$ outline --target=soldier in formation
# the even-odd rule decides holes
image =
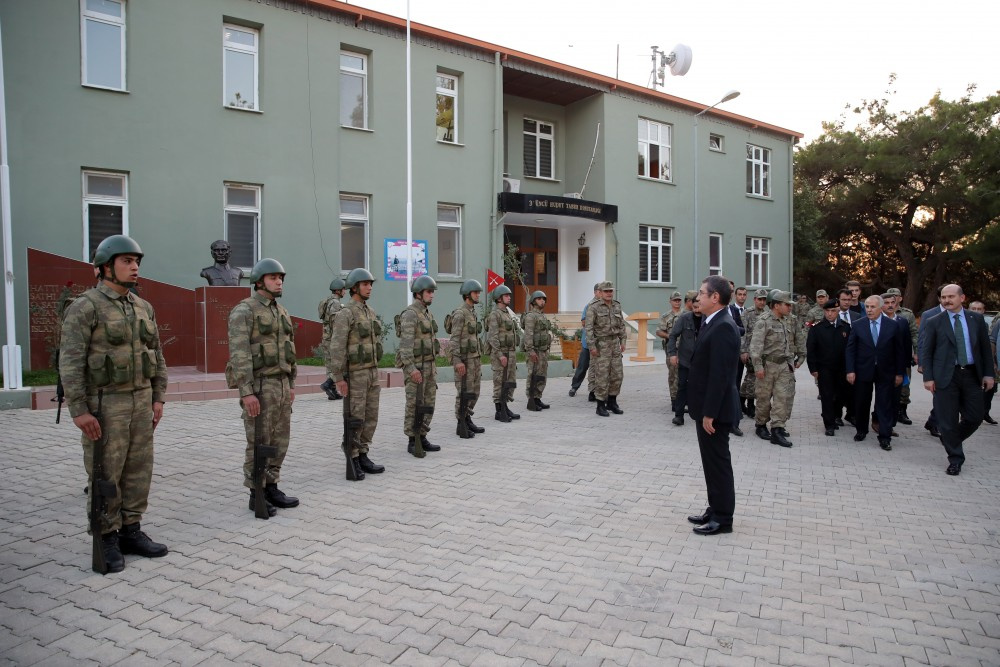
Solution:
[[[791,447],[793,443],[789,440],[785,425],[791,413],[795,391],[795,371],[806,358],[804,332],[792,314],[792,300],[789,292],[776,291],[772,296],[771,313],[769,317],[761,317],[756,320],[749,348],[750,359],[756,374],[755,411],[756,435],[783,447]],[[766,428],[770,419],[771,429]]]
[[[530,297],[529,309],[524,315],[524,350],[528,358],[528,381],[526,385],[527,409],[532,412],[550,408],[550,405],[541,401],[547,380],[549,350],[552,342],[551,323],[543,313],[547,297],[543,291],[537,290]]]
[[[620,303],[614,299],[614,287],[612,282],[606,281],[599,284],[601,298],[589,304],[585,325],[591,352],[591,362],[594,369],[594,392],[597,404],[596,415],[609,417],[609,411],[618,414],[624,414],[617,402],[623,379],[623,355],[626,344],[626,334],[623,314]]]
[[[147,508],[153,465],[153,433],[162,416],[168,378],[153,307],[130,290],[136,286],[143,252],[133,238],[113,234],[98,245],[93,262],[101,282],[78,297],[66,308],[60,334],[59,370],[70,415],[82,434],[84,465],[90,480],[88,491],[94,494],[93,459],[95,442],[103,439],[104,480],[114,485],[115,495],[107,494],[105,510],[99,520],[102,552],[109,572],[121,572],[125,565],[123,553],[157,558],[168,554],[167,546],[152,541],[141,528],[140,522]]]
[[[493,399],[496,409],[495,420],[508,423],[515,419],[519,419],[520,415],[511,411],[508,404],[513,397],[509,386],[516,382],[516,367],[517,327],[508,310],[512,294],[510,289],[505,285],[500,285],[493,290],[492,296],[495,306],[487,318],[487,339],[490,352],[493,378]],[[505,379],[508,386],[504,387]]]
[[[676,369],[678,380],[677,384],[678,388],[676,395],[671,407],[674,413],[673,424],[679,426],[684,424],[684,414],[686,410],[688,401],[687,386],[691,362],[694,352],[697,336],[702,320],[698,303],[698,291],[692,289],[686,293],[685,299],[687,310],[679,315],[674,322],[667,343],[667,359],[670,366]]]
[[[329,287],[331,294],[323,299],[318,306],[319,317],[323,327],[323,333],[320,348],[326,362],[327,378],[320,386],[326,394],[329,400],[338,400],[342,398],[336,388],[330,373],[330,367],[328,351],[330,344],[334,318],[343,307],[341,300],[343,298],[346,284],[343,278],[337,277],[332,280]]]
[[[483,329],[475,310],[483,290],[482,284],[475,280],[467,280],[459,288],[464,304],[453,311],[446,322],[446,329],[450,336],[448,351],[453,368],[456,388],[455,414],[458,421],[457,434],[468,432],[470,438],[477,434],[485,432],[484,428],[478,426],[471,420],[480,394],[481,374],[481,348],[479,335]],[[462,408],[462,391],[466,393],[464,414]]]
[[[350,294],[350,302],[335,316],[329,351],[330,373],[339,393],[345,397],[345,420],[349,418],[361,421],[360,431],[347,444],[353,472],[347,478],[357,481],[363,480],[366,474],[378,474],[384,472],[384,467],[373,462],[368,455],[378,421],[380,390],[378,363],[382,355],[381,324],[367,302],[370,298],[375,280],[371,273],[362,267],[349,272],[345,285]]]
[[[430,443],[427,438],[436,401],[436,358],[438,343],[435,337],[438,326],[429,310],[437,289],[435,280],[426,274],[412,280],[411,291],[414,300],[399,316],[399,343],[396,356],[396,367],[403,369],[405,389],[405,408],[403,430],[408,439],[407,452],[418,456],[421,449],[426,452],[440,451],[441,447]],[[421,415],[417,418],[417,411],[421,408]],[[419,438],[421,447],[415,447]]]
[[[749,345],[752,339],[754,326],[757,320],[764,316],[770,316],[768,299],[769,293],[767,289],[761,288],[754,293],[753,308],[745,310],[743,317],[745,333],[741,341],[741,360],[745,366],[746,370],[740,389],[740,397],[743,413],[751,418],[755,417],[756,376],[749,354]]]
[[[662,340],[662,345],[665,352],[668,346],[668,340],[674,323],[681,312],[682,297],[679,291],[675,291],[671,294],[670,302],[671,309],[663,314],[660,318],[655,335]],[[677,367],[671,364],[669,360],[669,356],[665,355],[667,369],[668,371],[668,384],[671,406],[676,401],[678,389],[678,372]]]

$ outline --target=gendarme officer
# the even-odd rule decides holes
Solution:
[[[106,436],[103,458],[105,479],[114,484],[117,494],[107,499],[106,511],[101,519],[103,551],[109,572],[124,570],[123,553],[152,557],[165,556],[168,547],[154,542],[141,530],[140,522],[146,509],[153,468],[153,432],[162,415],[167,383],[167,372],[161,348],[153,306],[130,291],[136,286],[143,253],[138,243],[126,236],[114,234],[100,243],[93,258],[100,282],[71,303],[64,316],[60,337],[59,370],[70,414],[83,435],[84,462],[88,475],[92,475],[94,441]],[[94,416],[101,392],[101,422]],[[93,479],[87,488],[94,493]]]

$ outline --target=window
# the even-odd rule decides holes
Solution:
[[[746,237],[746,283],[748,287],[762,287],[769,285],[769,238]]]
[[[362,128],[368,128],[368,102],[367,97],[368,61],[367,56],[347,51],[341,51],[340,56],[340,124],[347,127]]]
[[[369,219],[369,203],[367,197],[346,195],[340,195],[341,253],[341,270],[346,271],[356,268],[368,268],[368,240],[367,227]]]
[[[252,110],[259,110],[258,97],[258,42],[259,34],[257,30],[240,26],[223,24],[224,50],[223,57],[224,105],[232,108]]]
[[[764,197],[771,197],[770,168],[770,149],[760,147],[747,143],[746,184],[746,193]]]
[[[714,133],[709,135],[709,150],[719,152],[724,152],[724,136]]]
[[[672,283],[672,228],[639,225],[639,282],[644,283]]]
[[[437,211],[438,243],[437,251],[438,261],[438,275],[461,276],[461,207],[452,205],[438,204]]]
[[[89,262],[99,243],[109,236],[117,234],[128,234],[127,175],[118,173],[83,171],[83,227],[84,233],[83,260]]]
[[[554,159],[554,128],[552,124],[525,118],[523,122],[524,158],[524,176],[554,179],[553,163]]]
[[[722,275],[723,271],[722,266],[722,247],[723,235],[714,233],[709,235],[709,275]]]
[[[125,0],[81,0],[81,65],[83,85],[119,90],[125,90],[126,47],[125,34]]]
[[[260,202],[261,188],[257,186],[233,184],[225,184],[225,239],[230,243],[232,251],[230,261],[231,265],[244,269],[247,273],[260,258],[259,246],[260,232]]]
[[[458,139],[457,119],[458,115],[458,77],[440,73],[436,74],[436,111],[437,141],[457,143]]]
[[[671,181],[671,126],[640,118],[638,122],[638,176],[666,181]]]

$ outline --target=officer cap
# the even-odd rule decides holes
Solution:
[[[252,268],[249,278],[252,283],[256,283],[263,279],[264,275],[275,274],[280,274],[283,279],[286,273],[282,265],[277,260],[270,258],[262,258]]]
[[[672,301],[676,300],[680,300],[682,299],[682,295],[679,291],[675,291],[671,294],[670,299]]]
[[[901,290],[898,288],[893,287],[888,289],[886,293],[890,295],[898,297],[901,296]]]
[[[502,296],[512,294],[510,288],[505,285],[501,284],[493,290],[492,297],[493,301],[498,301]]]
[[[421,275],[413,280],[411,287],[411,294],[418,294],[426,290],[435,291],[437,290],[437,285],[435,280],[428,275]]]
[[[791,294],[786,291],[775,290],[775,292],[772,297],[772,303],[779,303],[792,304],[793,300]]]
[[[360,282],[375,282],[375,278],[368,270],[359,267],[350,271],[345,281],[345,285],[348,289],[352,289]]]
[[[828,295],[827,291],[822,289],[818,290],[815,295],[817,299],[822,296],[823,297],[827,297]]]
[[[754,294],[754,298],[767,298],[768,294],[768,290],[765,288],[761,288],[756,290]]]
[[[472,279],[463,282],[460,288],[460,292],[461,296],[465,297],[475,291],[482,292],[483,288],[480,282],[476,280]]]
[[[835,309],[839,309],[839,305],[838,301],[834,299],[830,299],[823,304],[823,309],[826,310]]]
[[[685,297],[685,301],[693,301],[698,295],[698,290],[687,290]]]
[[[602,291],[607,290],[613,290],[614,288],[613,282],[609,281],[604,281],[599,284],[598,289]]]
[[[115,256],[124,254],[137,255],[141,263],[143,253],[138,243],[128,236],[122,235],[112,235],[101,241],[94,253],[93,266],[102,266],[114,260]]]
[[[337,277],[332,280],[329,288],[331,292],[337,290],[341,290],[346,288],[346,283],[344,279]]]

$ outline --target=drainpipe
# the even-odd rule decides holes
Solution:
[[[7,124],[5,109],[5,85],[3,75],[3,60],[2,41],[0,41],[0,215],[2,222],[5,315],[7,344],[3,346],[2,353],[4,390],[22,389],[21,351],[16,339],[16,317],[14,300],[11,217],[10,202],[10,186],[8,160]]]
[[[788,155],[788,212],[789,220],[788,224],[789,262],[789,292],[794,293],[794,273],[793,248],[794,234],[793,230],[794,224],[794,184],[793,161],[795,139],[793,138],[789,144]]]

